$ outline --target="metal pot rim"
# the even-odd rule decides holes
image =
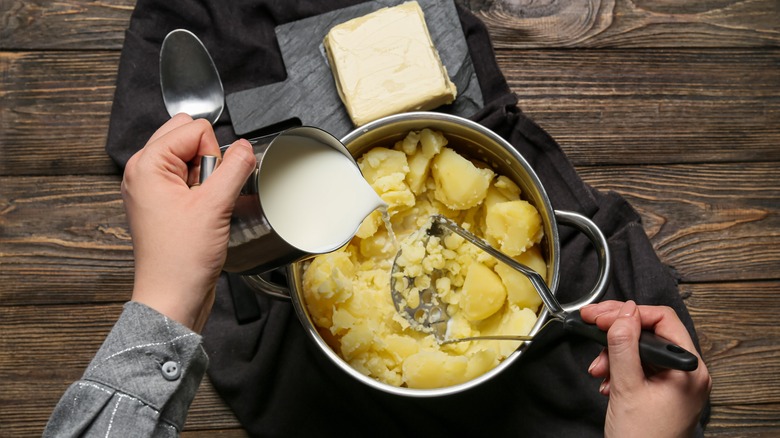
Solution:
[[[547,281],[551,291],[556,294],[560,277],[560,243],[556,215],[561,214],[561,221],[576,226],[590,235],[597,234],[600,238],[601,248],[607,261],[601,270],[599,281],[590,293],[575,302],[562,305],[569,312],[600,298],[606,290],[609,270],[609,254],[604,237],[593,222],[578,213],[554,211],[544,188],[534,170],[513,146],[493,131],[473,121],[457,116],[434,112],[413,112],[389,116],[369,123],[348,133],[341,141],[355,157],[364,151],[351,148],[358,140],[366,138],[373,133],[388,129],[394,135],[404,135],[414,129],[432,128],[443,131],[450,139],[466,134],[472,142],[474,136],[493,144],[500,151],[492,153],[512,162],[499,163],[503,168],[514,169],[518,166],[522,171],[522,177],[529,181],[514,181],[533,192],[534,204],[542,217],[547,247],[548,276]],[[257,275],[243,277],[252,288],[273,296],[291,299],[298,318],[310,338],[333,363],[354,378],[373,388],[384,392],[401,396],[420,398],[445,396],[465,391],[486,382],[512,365],[528,347],[528,343],[523,343],[517,350],[491,370],[469,381],[448,387],[429,389],[418,389],[392,386],[360,373],[339,356],[320,336],[306,308],[300,287],[303,262],[296,262],[287,267],[289,289],[270,284]],[[542,306],[537,321],[529,334],[535,335],[547,320],[549,315],[547,309]],[[488,149],[487,145],[478,142],[479,149]],[[472,158],[479,159],[483,157],[468,153]],[[370,146],[376,145],[377,141],[372,140]]]

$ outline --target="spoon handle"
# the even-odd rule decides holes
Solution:
[[[203,184],[206,180],[213,172],[219,164],[221,160],[217,157],[212,155],[201,155],[199,178],[198,183]]]

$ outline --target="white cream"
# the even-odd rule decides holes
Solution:
[[[288,243],[303,251],[314,254],[330,252],[342,246],[352,238],[364,218],[377,208],[385,204],[363,177],[355,163],[341,152],[327,145],[305,137],[295,137],[273,145],[263,157],[259,179],[259,195],[264,214],[272,228]]]

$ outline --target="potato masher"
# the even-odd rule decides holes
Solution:
[[[444,344],[480,340],[497,340],[530,341],[534,336],[510,335],[482,336],[447,339],[446,335],[449,318],[445,304],[438,297],[435,286],[436,280],[443,275],[442,271],[434,270],[427,281],[421,282],[428,287],[414,288],[421,283],[417,279],[405,276],[399,263],[399,259],[402,255],[402,249],[398,250],[393,264],[390,283],[391,295],[396,309],[410,324],[416,330],[432,334],[440,344]],[[540,274],[489,245],[482,239],[461,227],[451,220],[441,215],[433,215],[425,226],[413,233],[409,238],[421,240],[427,252],[429,238],[434,237],[441,238],[450,232],[455,232],[467,241],[526,276],[539,294],[551,317],[561,321],[565,330],[591,339],[604,346],[608,345],[606,333],[594,325],[583,322],[578,312],[567,312],[563,308]],[[648,331],[643,331],[640,340],[640,357],[643,362],[657,367],[691,371],[698,367],[698,358],[686,350]],[[604,236],[588,236],[593,239]],[[410,291],[418,296],[409,296]]]

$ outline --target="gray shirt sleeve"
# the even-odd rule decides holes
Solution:
[[[184,424],[188,410],[207,368],[208,358],[201,344],[201,337],[184,326],[141,304],[132,301],[125,304],[122,314],[82,377],[68,388],[55,408],[44,431],[43,437],[65,436],[138,437],[153,436],[157,437],[178,436]]]

